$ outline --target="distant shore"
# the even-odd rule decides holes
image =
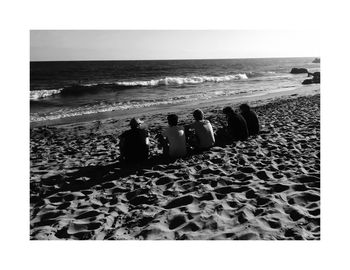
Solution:
[[[181,125],[193,122],[191,112],[199,106],[216,129],[220,127],[220,121],[224,119],[221,110],[224,105],[236,106],[244,100],[240,99],[207,100],[201,103],[176,105],[172,107],[152,108],[95,115],[90,118],[74,119],[74,121],[52,122],[47,126],[32,124],[30,142],[31,184],[30,239],[249,239],[301,239],[320,240],[320,104],[319,85],[301,87],[295,90],[245,98],[258,114],[263,132],[245,142],[239,142],[223,147],[215,147],[208,151],[177,160],[161,160],[154,135],[166,126],[166,116],[168,112],[177,112]],[[130,117],[141,117],[151,134],[151,161],[140,168],[121,169],[117,160],[119,154],[117,136],[127,129]]]

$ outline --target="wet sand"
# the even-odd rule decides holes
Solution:
[[[261,123],[262,133],[244,142],[238,142],[176,160],[165,160],[159,156],[161,150],[157,148],[155,136],[167,124],[164,112],[151,112],[140,115],[147,125],[151,135],[151,160],[142,166],[131,168],[122,168],[118,162],[118,135],[128,128],[129,117],[108,119],[67,125],[31,128],[30,149],[30,239],[37,239],[190,239],[298,239],[320,240],[320,94],[301,97],[294,94],[281,98],[252,103]],[[220,127],[222,103],[201,108],[216,130]],[[186,124],[192,121],[191,113],[193,109],[185,108],[178,112],[180,124]]]

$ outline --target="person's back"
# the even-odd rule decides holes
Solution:
[[[120,136],[121,142],[120,148],[122,160],[129,162],[140,162],[145,160],[148,158],[149,150],[148,138],[149,136],[148,131],[139,127],[139,123],[135,125],[134,121],[139,121],[133,119],[131,123],[132,128],[126,131]]]
[[[249,137],[248,131],[247,124],[244,118],[240,115],[236,113],[229,107],[226,108],[230,108],[230,110],[227,109],[226,112],[225,111],[226,107],[224,110],[224,113],[227,115],[228,129],[229,134],[233,140],[245,140]]]
[[[257,135],[259,132],[259,121],[257,116],[255,112],[251,110],[249,106],[247,104],[243,104],[240,106],[241,114],[244,118],[247,124],[249,135]]]
[[[181,126],[177,126],[177,116],[175,115],[169,115],[168,117],[169,127],[167,127],[163,133],[163,136],[166,137],[169,143],[169,153],[168,153],[170,157],[182,157],[186,155],[187,154],[186,147],[186,140],[184,127]]]
[[[193,115],[196,121],[190,126],[194,129],[194,130],[199,142],[198,143],[198,147],[203,149],[204,148],[208,148],[212,147],[215,143],[215,139],[213,129],[211,124],[208,120],[204,120],[204,115],[202,111],[198,109],[194,111]]]

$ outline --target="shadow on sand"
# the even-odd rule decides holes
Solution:
[[[134,174],[142,176],[147,170],[151,170],[156,166],[168,165],[175,162],[178,159],[166,157],[162,155],[157,155],[155,156],[151,156],[147,161],[140,163],[135,163],[129,164],[118,161],[105,165],[101,165],[71,168],[71,172],[64,173],[51,176],[41,179],[40,182],[31,182],[30,187],[31,193],[36,195],[31,196],[30,201],[35,204],[35,203],[42,202],[43,199],[59,192],[64,192],[71,191],[71,192],[87,190],[96,185],[101,185],[101,187],[106,189],[114,186],[114,183],[108,183]],[[210,149],[200,150],[196,150],[190,149],[185,159],[191,158],[192,156],[210,151]],[[215,146],[224,147],[227,145],[235,145],[235,142],[221,139],[216,141]],[[180,169],[182,165],[178,165]]]

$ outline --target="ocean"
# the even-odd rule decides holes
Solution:
[[[227,99],[237,96],[261,95],[272,92],[286,91],[301,86],[301,82],[306,78],[305,74],[296,75],[290,74],[290,70],[294,67],[306,68],[310,71],[320,71],[320,63],[312,63],[313,57],[305,58],[233,59],[207,60],[172,60],[138,61],[73,61],[51,62],[30,62],[30,123],[38,123],[53,120],[72,119],[86,115],[93,115],[106,112],[131,110],[139,108],[162,106],[220,98]]]

